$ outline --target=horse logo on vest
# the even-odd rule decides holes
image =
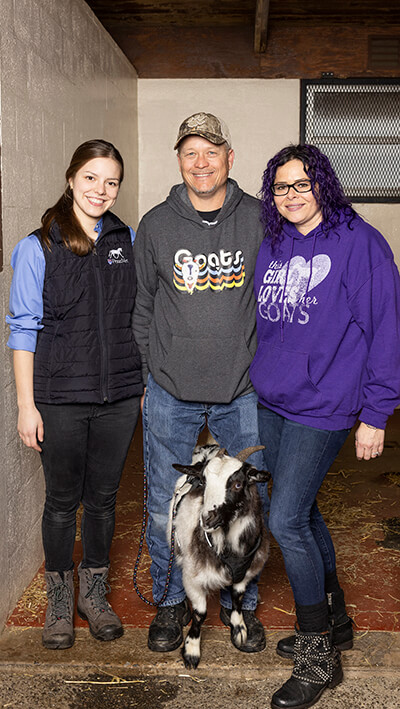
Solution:
[[[124,257],[122,249],[122,247],[119,247],[115,249],[111,249],[108,254],[107,261],[109,265],[116,264],[124,263],[128,263],[128,259]]]

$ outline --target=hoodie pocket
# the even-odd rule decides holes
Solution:
[[[244,391],[248,383],[248,371],[252,357],[243,337],[221,337],[216,334],[214,338],[190,338],[173,335],[168,354],[164,362],[160,364],[160,370],[170,381],[169,391],[175,390],[176,398],[188,401],[227,403]]]
[[[320,408],[322,394],[312,380],[309,371],[309,355],[303,352],[289,351],[274,347],[269,349],[265,342],[259,347],[250,369],[250,374],[254,387],[260,398],[265,404],[275,406],[292,413],[301,414],[316,411]]]

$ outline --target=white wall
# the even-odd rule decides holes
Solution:
[[[261,186],[261,177],[267,161],[278,149],[288,143],[298,140],[299,126],[299,82],[295,80],[223,79],[203,80],[176,79],[171,80],[138,79],[139,136],[139,208],[140,216],[165,198],[173,184],[181,181],[175,153],[173,149],[180,123],[191,114],[200,111],[213,113],[225,121],[230,131],[235,155],[235,162],[231,174],[245,191],[255,194]],[[278,114],[277,106],[285,106],[282,116]]]
[[[375,204],[369,203],[367,204],[355,204],[354,207],[368,222],[379,230],[384,236],[390,245],[394,254],[395,260],[398,267],[400,270],[400,204]]]
[[[180,123],[188,116],[199,111],[211,112],[224,120],[230,129],[235,153],[235,163],[231,174],[245,191],[255,195],[260,190],[262,173],[269,158],[286,145],[299,140],[300,113],[300,84],[299,80],[239,79],[138,79],[139,138],[139,211],[140,217],[156,204],[164,200],[173,184],[181,181],[173,148]],[[393,205],[357,204],[356,209],[372,224],[382,232],[394,251],[397,264],[400,265],[400,204]]]
[[[64,173],[74,149],[86,139],[103,138],[116,144],[126,161],[126,176],[115,211],[129,223],[137,223],[137,111],[136,72],[83,0],[1,0],[0,43],[2,218],[5,268],[0,275],[1,339],[0,391],[3,395],[0,407],[0,569],[0,628],[27,583],[31,580],[43,558],[40,529],[43,498],[43,481],[38,454],[23,447],[17,435],[17,413],[10,352],[5,344],[8,334],[4,324],[11,278],[10,256],[18,240],[40,225],[40,215],[57,200],[64,188]]]

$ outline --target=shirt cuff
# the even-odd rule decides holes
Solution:
[[[12,332],[7,342],[7,346],[11,349],[16,350],[22,350],[31,352],[35,353],[36,349],[37,337],[37,331],[31,331],[26,333],[18,332]]]
[[[371,409],[364,407],[361,412],[358,419],[362,422],[384,430],[387,424],[388,416],[380,412],[375,411]]]

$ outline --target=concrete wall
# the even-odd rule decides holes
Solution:
[[[390,245],[394,253],[395,261],[400,271],[400,204],[375,204],[369,203],[367,204],[354,204],[356,209],[368,222],[379,230],[383,234]]]
[[[211,112],[224,120],[229,128],[235,153],[235,160],[231,175],[244,190],[254,194],[260,189],[262,172],[269,157],[285,144],[298,139],[300,100],[298,80],[220,79],[174,79],[138,79],[139,132],[139,161],[140,169],[139,192],[139,211],[141,216],[150,208],[165,198],[173,184],[181,181],[176,155],[173,150],[179,126],[183,119],[198,111]],[[277,106],[285,106],[285,111],[278,117]]]
[[[236,179],[244,190],[256,195],[260,188],[262,173],[268,160],[274,153],[285,145],[299,140],[300,112],[300,84],[299,80],[271,79],[138,79],[139,132],[139,161],[140,169],[139,192],[139,211],[141,216],[153,206],[165,198],[173,184],[181,181],[173,148],[179,125],[186,116],[201,110],[213,113],[225,120],[230,130],[236,155],[231,176]],[[356,208],[366,219],[383,233],[393,249],[397,263],[400,267],[400,204],[356,204]]]
[[[17,241],[40,224],[40,216],[49,205],[54,203],[64,188],[64,173],[74,149],[86,139],[103,138],[116,144],[126,161],[126,176],[115,211],[132,225],[137,223],[137,113],[136,72],[83,0],[1,0],[0,29],[0,59],[2,171],[2,219],[4,246],[4,270],[0,275],[0,298],[2,323],[8,308],[8,294],[11,277],[10,256]],[[0,344],[3,354],[0,367],[0,390],[3,394],[0,410],[0,569],[0,628],[24,588],[31,580],[43,558],[40,531],[43,490],[42,476],[38,454],[23,448],[16,431],[17,413],[10,352],[5,344],[8,335],[3,324]]]

